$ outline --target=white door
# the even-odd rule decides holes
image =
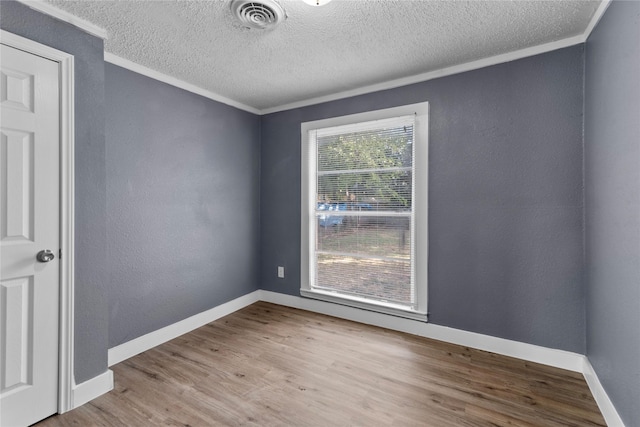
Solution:
[[[0,423],[1,427],[29,425],[57,412],[58,388],[59,267],[59,178],[59,63],[1,44],[0,61],[1,88],[0,99],[1,110],[0,121],[1,144],[0,159],[0,251],[1,264],[0,293]],[[50,249],[54,258],[47,262],[48,255],[37,259],[39,252]]]

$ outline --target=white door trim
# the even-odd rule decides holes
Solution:
[[[59,375],[58,412],[63,413],[73,408],[74,370],[74,259],[74,74],[74,59],[72,55],[0,29],[0,41],[4,44],[23,51],[34,54],[59,63],[60,82],[60,240],[62,256],[60,260],[60,309],[59,332]]]

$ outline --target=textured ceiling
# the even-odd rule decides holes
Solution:
[[[527,1],[337,0],[321,7],[312,7],[301,1],[280,1],[289,17],[279,26],[270,31],[243,28],[229,12],[229,1],[81,1],[47,0],[57,7],[107,30],[106,51],[256,109],[262,110],[411,76],[504,53],[580,35],[585,31],[600,1],[568,0]]]

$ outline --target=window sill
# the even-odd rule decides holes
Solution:
[[[361,298],[341,295],[331,292],[327,292],[315,290],[301,289],[300,292],[301,296],[314,299],[338,304],[399,317],[426,322],[428,313],[412,310],[405,306],[394,304],[381,302],[375,303]]]

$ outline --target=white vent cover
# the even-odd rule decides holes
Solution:
[[[274,0],[261,0],[257,1],[241,0],[232,0],[230,4],[231,12],[245,27],[265,30],[273,28],[286,19],[286,13],[280,4]]]

